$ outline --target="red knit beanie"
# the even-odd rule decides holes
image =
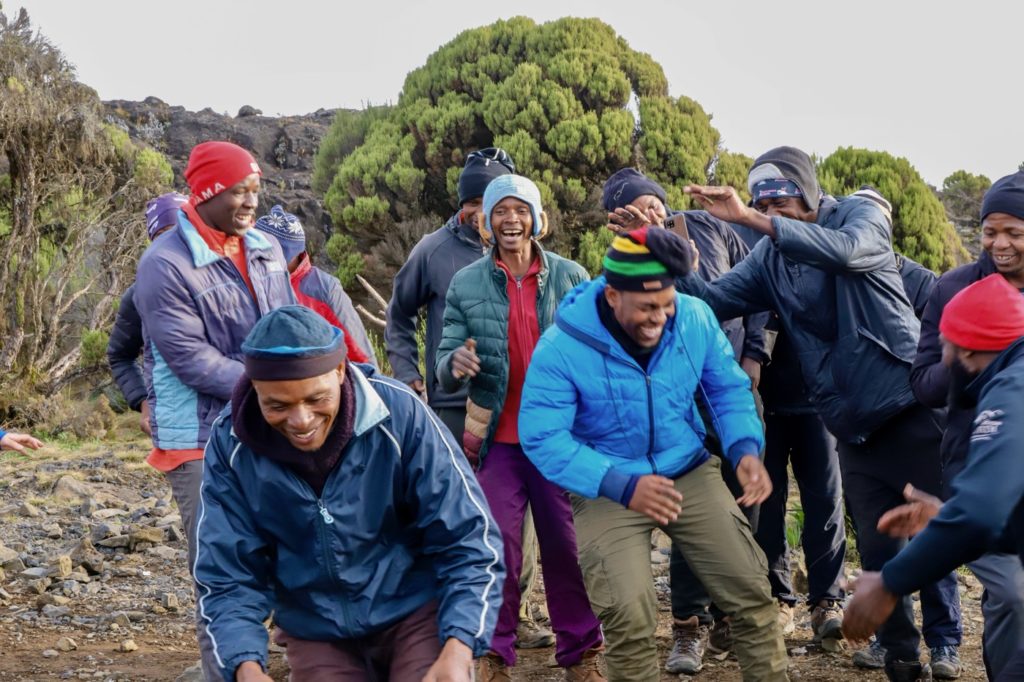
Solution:
[[[195,205],[205,202],[254,173],[262,174],[260,169],[254,158],[248,151],[233,143],[221,141],[211,141],[198,144],[192,150],[184,174],[191,191],[190,202]]]
[[[1000,274],[993,274],[975,283],[956,294],[944,308],[939,326],[941,334],[951,342],[964,349],[979,351],[1002,351],[1024,335],[1024,296]]]

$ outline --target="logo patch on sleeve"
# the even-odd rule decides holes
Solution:
[[[971,437],[972,443],[989,441],[998,434],[999,430],[1003,423],[1002,419],[1005,413],[999,409],[985,410],[979,413],[975,418],[974,423],[974,428]]]

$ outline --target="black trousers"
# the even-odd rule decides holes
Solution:
[[[907,541],[882,534],[877,529],[877,521],[887,511],[904,503],[903,490],[907,483],[933,495],[941,493],[941,465],[939,452],[942,430],[932,411],[920,405],[915,405],[892,417],[863,444],[839,443],[838,447],[847,507],[853,518],[857,531],[857,545],[864,571],[878,571],[906,545]],[[876,633],[877,640],[887,651],[887,660],[916,661],[919,657],[920,634],[914,622],[911,595],[902,598],[891,616]],[[959,631],[959,600],[953,576],[946,578],[945,590],[930,593],[956,600],[956,609],[949,608],[946,615],[955,621],[955,630]],[[938,588],[930,586],[929,592]]]

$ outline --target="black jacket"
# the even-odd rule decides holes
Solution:
[[[931,291],[921,322],[921,333],[917,353],[912,367],[910,380],[915,395],[922,404],[934,408],[947,407],[950,384],[949,370],[941,363],[942,348],[939,339],[939,323],[944,308],[957,292],[997,271],[989,255],[984,252],[978,261],[964,265],[949,271],[939,277]],[[966,459],[974,410],[972,406],[955,405],[949,406],[946,425],[940,450],[944,469],[944,479],[950,481],[962,467]]]
[[[721,320],[770,309],[778,315],[783,332],[788,334],[800,361],[801,372],[815,404],[828,429],[842,442],[863,443],[880,425],[916,402],[908,379],[919,336],[919,324],[902,285],[891,243],[891,226],[876,203],[857,197],[849,197],[836,201],[824,201],[819,208],[817,225],[776,216],[771,219],[777,236],[772,240],[761,240],[747,258],[731,271],[709,285],[693,274],[679,280],[681,289],[706,300]]]
[[[904,290],[914,310],[915,316],[920,320],[923,315],[932,290],[937,279],[936,274],[915,261],[897,252],[896,256],[898,269],[904,286]]]
[[[141,405],[147,394],[145,383],[139,361],[143,347],[142,321],[133,301],[134,282],[123,294],[108,343],[107,357],[115,382],[132,410],[140,411]]]
[[[953,484],[953,495],[943,506],[938,516],[895,557],[884,566],[882,576],[887,589],[899,595],[915,592],[988,551],[1014,551],[1024,556],[1021,533],[1024,528],[1024,459],[1021,455],[1021,444],[1024,438],[1024,337],[1001,353],[966,389],[978,403],[967,436],[970,454],[966,466]]]

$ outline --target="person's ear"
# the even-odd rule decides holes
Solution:
[[[487,245],[490,245],[492,241],[492,234],[487,228],[486,217],[482,210],[475,215],[477,231],[483,243]]]
[[[621,300],[621,293],[610,286],[606,285],[604,291],[605,298],[610,307],[617,309]]]
[[[344,383],[346,377],[346,373],[347,359],[342,361],[336,369],[339,379],[339,383],[342,384]]]
[[[535,226],[533,231],[535,239],[542,240],[549,234],[549,221],[546,212],[542,211],[539,214],[539,227]]]

